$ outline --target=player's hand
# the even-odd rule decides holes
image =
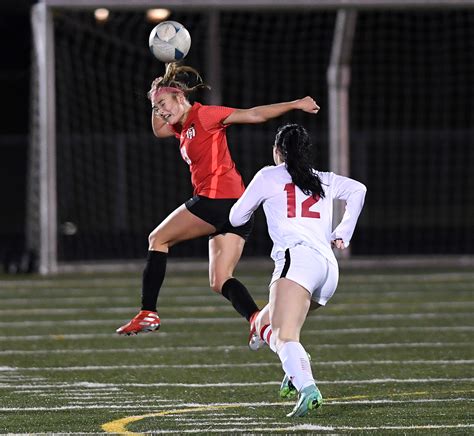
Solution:
[[[306,112],[315,114],[318,113],[318,112],[320,108],[316,102],[312,97],[308,96],[306,96],[298,101],[298,108]]]
[[[339,248],[337,249],[344,250],[345,248],[344,241],[341,239],[339,238],[332,241],[331,242],[332,247]]]

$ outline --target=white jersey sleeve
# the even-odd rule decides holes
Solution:
[[[242,225],[249,221],[253,213],[263,201],[265,197],[264,182],[264,177],[261,169],[254,177],[241,197],[233,206],[230,212],[229,219],[232,226],[237,227]]]
[[[367,189],[363,184],[355,180],[342,176],[330,173],[330,184],[333,198],[335,199],[344,200],[346,203],[345,212],[341,221],[334,230],[331,235],[331,240],[342,239],[346,248],[349,244],[357,223],[358,218],[364,205],[365,197]]]
[[[336,238],[341,238],[347,247],[350,241],[363,205],[366,189],[364,185],[354,180],[328,172],[317,172],[321,180],[325,195],[321,198],[306,194],[294,184],[284,164],[263,168],[257,173],[241,197],[231,209],[229,218],[232,226],[239,226],[248,221],[255,210],[262,205],[266,217],[268,232],[273,242],[273,247],[271,257],[275,260],[285,257],[285,250],[300,245],[305,245],[318,251],[332,263],[337,264],[330,242]],[[342,221],[333,231],[332,227],[333,209],[333,203],[335,199],[346,201],[346,210]]]

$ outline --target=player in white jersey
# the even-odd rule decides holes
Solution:
[[[314,381],[308,354],[299,341],[301,329],[309,311],[325,305],[335,292],[338,280],[338,264],[331,247],[343,249],[348,246],[364,203],[366,187],[358,181],[329,172],[319,172],[312,168],[310,157],[311,142],[307,131],[299,125],[291,124],[279,128],[273,149],[274,166],[265,167],[256,174],[242,196],[231,209],[230,221],[233,226],[240,226],[249,220],[256,209],[262,204],[266,216],[269,234],[274,243],[271,255],[276,265],[271,279],[269,302],[256,318],[256,332],[249,345],[256,348],[265,341],[280,358],[285,375],[280,391],[280,396],[287,399],[299,393],[297,404],[287,416],[303,416],[322,404],[322,397]],[[340,224],[332,231],[333,199],[345,200],[346,209]]]

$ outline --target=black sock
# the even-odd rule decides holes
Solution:
[[[146,265],[143,272],[142,287],[142,310],[156,311],[156,306],[158,297],[164,278],[166,269],[167,253],[158,251],[149,251],[148,254]]]
[[[224,297],[229,300],[238,313],[245,317],[249,322],[252,314],[258,310],[258,308],[255,302],[245,286],[238,280],[234,278],[230,278],[223,284],[221,292]]]

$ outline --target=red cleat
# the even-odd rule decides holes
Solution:
[[[160,329],[160,319],[157,313],[152,311],[141,310],[130,322],[122,326],[115,331],[121,335],[135,335],[139,333],[145,333],[154,331]]]

